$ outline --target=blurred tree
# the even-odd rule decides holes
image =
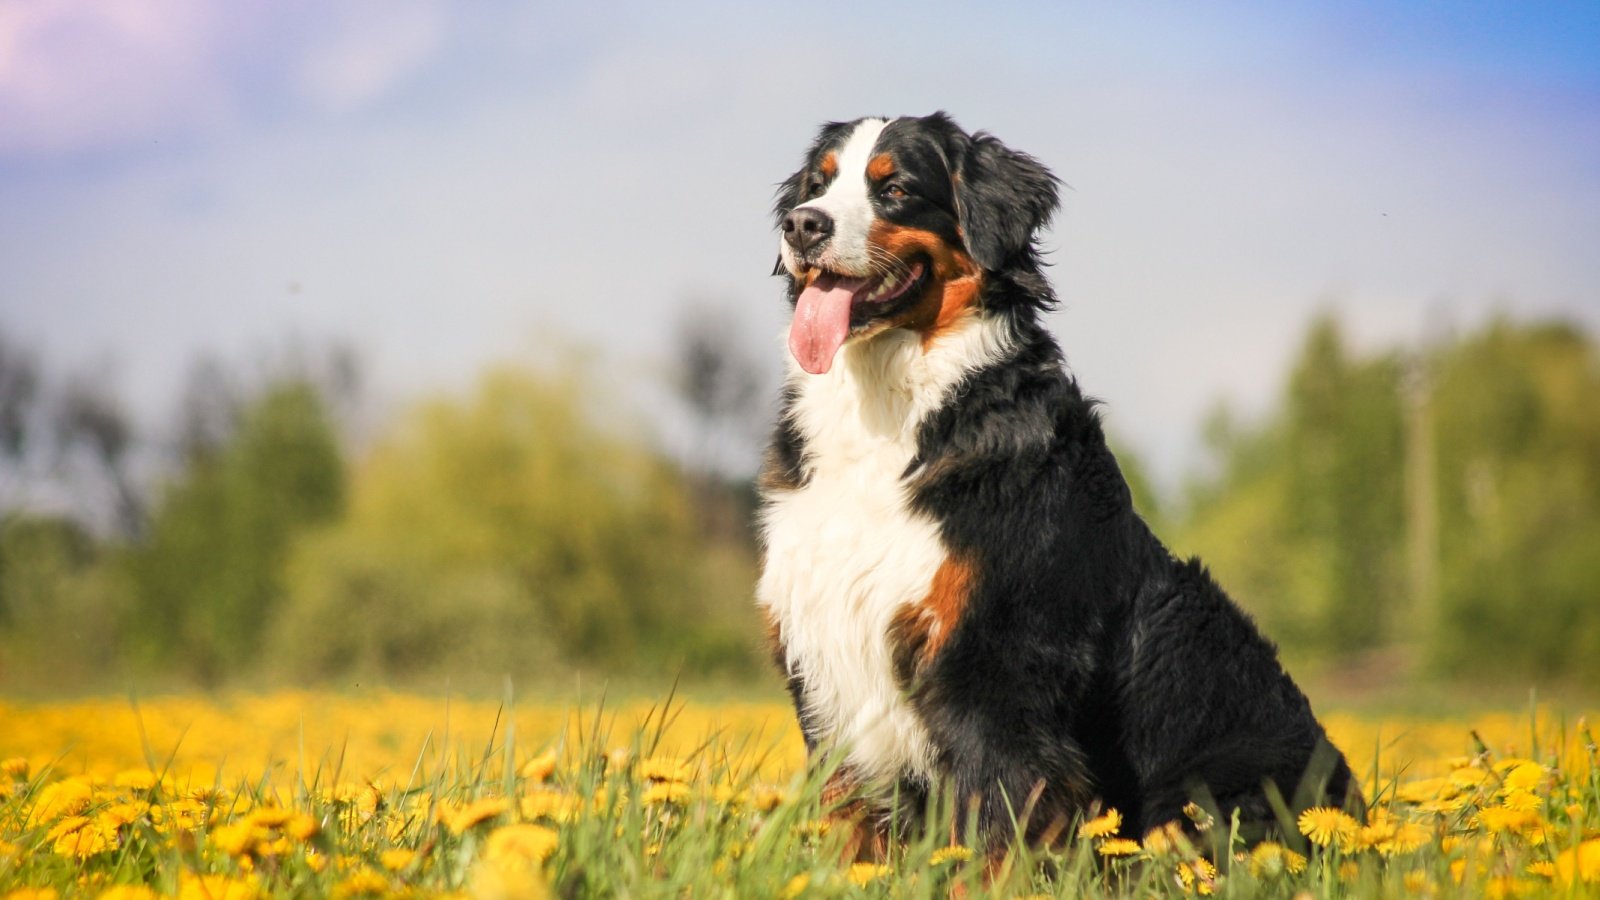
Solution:
[[[1479,333],[1441,350],[1435,357],[1433,403],[1437,424],[1441,573],[1439,639],[1433,659],[1449,673],[1471,673],[1491,658],[1500,666],[1543,675],[1562,673],[1600,677],[1600,357],[1590,339],[1568,324],[1520,326],[1499,319]]]
[[[129,630],[140,637],[146,661],[186,672],[212,685],[254,662],[261,650],[263,634],[273,625],[283,596],[283,572],[292,539],[310,527],[332,520],[343,508],[345,472],[339,446],[322,397],[314,386],[296,379],[270,385],[241,408],[236,429],[212,456],[200,455],[162,493],[147,543],[130,550],[128,562],[137,600]]]
[[[65,517],[18,512],[0,518],[0,682],[10,687],[31,686],[57,692],[100,687],[117,657],[120,615],[127,593],[112,567],[106,565],[106,553],[100,542],[78,523]]]
[[[273,657],[300,678],[323,678],[353,673],[415,678],[442,671],[547,674],[562,664],[598,664],[610,671],[658,671],[663,664],[681,664],[693,673],[748,666],[756,627],[747,601],[750,567],[702,541],[692,521],[686,488],[673,469],[634,440],[599,428],[588,411],[603,405],[584,390],[581,375],[559,381],[513,370],[491,372],[466,402],[436,400],[413,411],[357,468],[348,517],[300,546],[290,567],[291,603],[275,636]]]
[[[198,358],[191,365],[180,393],[175,436],[176,463],[183,468],[212,464],[237,428],[240,402],[234,377],[216,357],[206,355]]]
[[[18,505],[15,495],[20,489],[32,435],[31,426],[39,390],[38,362],[33,355],[18,345],[4,333],[0,331],[0,458],[6,467],[0,473],[0,516]]]
[[[1398,395],[1400,370],[1397,359],[1389,353],[1358,361],[1346,349],[1340,327],[1330,316],[1314,321],[1289,382],[1285,406],[1286,524],[1303,562],[1318,569],[1308,580],[1320,588],[1318,596],[1301,598],[1311,606],[1318,630],[1330,651],[1338,655],[1374,647],[1382,643],[1403,604],[1403,445]]]
[[[112,493],[112,518],[116,531],[126,538],[139,538],[145,524],[144,500],[133,484],[128,469],[128,458],[132,443],[132,428],[123,406],[112,390],[109,377],[80,375],[71,379],[56,404],[54,425],[58,457],[64,461],[80,449],[86,452],[101,480],[110,486]]]
[[[770,425],[769,390],[763,368],[751,354],[734,312],[701,301],[687,305],[680,316],[675,344],[674,383],[691,416],[692,439],[686,462],[696,517],[707,536],[717,540],[740,540],[754,544],[752,525],[755,502],[753,479],[759,444]]]
[[[1206,426],[1213,471],[1189,485],[1187,510],[1173,545],[1182,552],[1199,552],[1223,582],[1293,654],[1334,658],[1395,643],[1418,647],[1446,673],[1480,674],[1487,659],[1498,673],[1600,675],[1600,456],[1600,359],[1584,334],[1567,324],[1519,325],[1497,320],[1475,334],[1418,353],[1407,366],[1391,351],[1359,357],[1348,351],[1336,322],[1325,317],[1312,324],[1279,406],[1257,425],[1243,426],[1221,413]]]

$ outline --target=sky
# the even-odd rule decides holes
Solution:
[[[823,121],[943,111],[1041,159],[1070,187],[1045,242],[1062,307],[1049,320],[1086,392],[1105,401],[1110,429],[1169,485],[1200,462],[1199,423],[1222,401],[1248,416],[1269,408],[1309,320],[1332,309],[1362,348],[1434,338],[1499,314],[1567,317],[1600,332],[1600,4],[1586,3],[1183,3],[849,4],[450,2],[446,0],[0,0],[0,330],[35,349],[53,371],[107,371],[148,433],[161,428],[196,353],[244,360],[289,337],[348,341],[365,359],[369,394],[389,409],[430,391],[460,389],[491,363],[560,364],[560,345],[589,346],[624,380],[659,386],[682,328],[715,328],[778,370],[787,309],[773,267],[772,195]],[[662,433],[682,432],[683,420],[656,413]]]

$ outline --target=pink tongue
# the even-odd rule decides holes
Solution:
[[[852,301],[855,293],[866,279],[844,277],[824,272],[802,291],[798,299],[789,335],[789,346],[793,355],[805,371],[811,374],[822,374],[828,371],[838,350],[848,335]]]

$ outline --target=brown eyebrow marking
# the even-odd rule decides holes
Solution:
[[[889,154],[885,153],[873,157],[868,164],[866,170],[869,177],[874,180],[880,180],[890,177],[896,170],[894,160]]]
[[[836,153],[830,150],[823,158],[819,165],[819,170],[824,177],[830,179],[834,177],[838,171],[838,162]]]

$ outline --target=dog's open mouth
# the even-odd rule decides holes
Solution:
[[[926,267],[922,261],[915,261],[884,274],[859,277],[848,276],[821,269],[799,293],[789,335],[789,348],[804,370],[813,375],[828,372],[839,348],[847,338],[853,325],[862,324],[890,309],[897,300],[908,295],[922,280]]]

